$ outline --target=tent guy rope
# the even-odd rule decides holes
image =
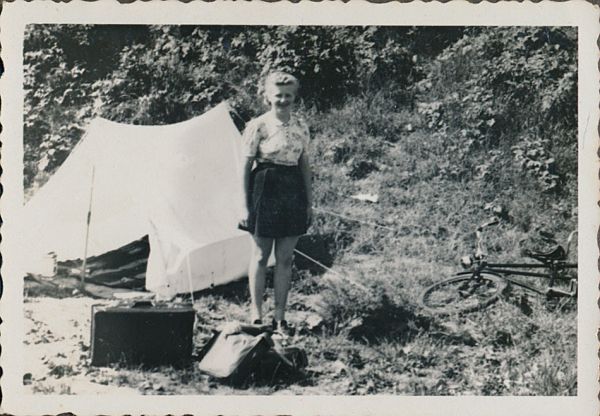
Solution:
[[[366,221],[354,218],[327,210],[320,208],[313,208],[314,211],[317,212],[326,214],[338,217],[343,219],[352,221],[357,222],[362,224],[380,228],[385,229],[389,231],[396,232],[397,230],[393,228],[386,226]]]
[[[330,273],[335,276],[335,279],[344,281],[352,284],[360,288],[365,291],[369,290],[367,287],[358,282],[348,278],[342,274],[336,271],[331,268],[326,266],[322,263],[308,255],[296,249],[295,248],[294,252],[311,261]],[[329,277],[330,280],[334,280],[330,275]]]
[[[294,249],[294,252],[298,254],[312,262],[319,266],[325,270],[341,277],[342,275],[338,272],[326,266],[322,263],[315,259],[302,252],[297,249]]]

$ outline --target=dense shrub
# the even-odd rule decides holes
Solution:
[[[496,149],[507,155],[512,154],[516,164],[538,181],[540,191],[553,191],[568,197],[575,188],[573,174],[576,170],[576,121],[577,85],[576,36],[573,28],[553,28],[519,27],[490,30],[479,28],[470,29],[463,37],[446,49],[427,66],[427,76],[419,84],[420,96],[417,108],[426,120],[428,127],[453,138],[447,144],[448,151],[466,170],[483,169],[500,177],[500,166],[478,166],[472,161]]]

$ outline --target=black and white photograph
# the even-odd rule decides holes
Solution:
[[[346,414],[444,414],[597,414],[598,243],[598,46],[598,7],[584,2],[500,4],[439,3],[381,4],[204,3],[58,4],[35,2],[3,5],[2,22],[2,231],[2,410],[10,414]]]

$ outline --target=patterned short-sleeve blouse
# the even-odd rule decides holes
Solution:
[[[284,123],[277,119],[273,113],[268,112],[250,121],[247,125],[242,138],[244,156],[255,157],[257,161],[273,163],[282,165],[293,166],[298,164],[298,161],[302,153],[307,153],[309,144],[309,131],[308,127],[304,121],[296,117],[292,116],[288,122]]]

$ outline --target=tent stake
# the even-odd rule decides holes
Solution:
[[[87,259],[88,244],[89,238],[89,233],[91,218],[92,202],[94,186],[95,166],[92,166],[91,184],[90,189],[90,194],[88,210],[87,214],[86,231],[84,253],[81,272],[81,279],[80,284],[82,288],[84,287],[86,275]]]

